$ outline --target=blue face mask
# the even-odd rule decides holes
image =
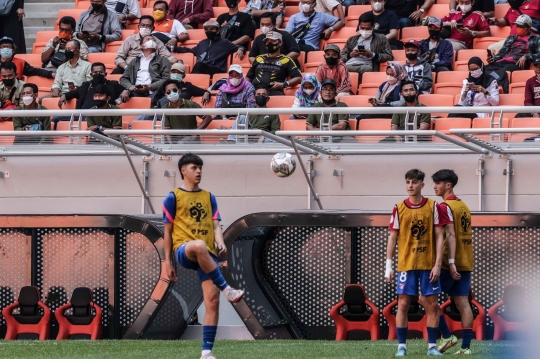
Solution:
[[[13,50],[10,48],[4,48],[0,49],[0,56],[4,58],[9,58],[13,56]]]
[[[171,93],[167,95],[167,99],[171,102],[177,102],[179,100],[179,96],[180,96],[179,92],[172,92],[171,90]]]

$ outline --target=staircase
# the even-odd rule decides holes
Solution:
[[[32,53],[32,46],[35,41],[35,36],[38,31],[49,31],[54,30],[54,24],[57,19],[59,9],[75,8],[75,4],[73,0],[44,0],[25,0],[25,12],[26,16],[23,21],[27,49],[27,53]]]

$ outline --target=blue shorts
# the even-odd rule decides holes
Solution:
[[[453,279],[449,270],[444,270],[444,268],[441,272],[440,279],[442,290],[445,293],[450,296],[468,296],[471,282],[471,272],[465,271],[459,272],[461,279],[457,281]]]
[[[197,271],[198,276],[200,283],[201,283],[207,280],[211,280],[211,278],[200,268],[199,264],[190,260],[185,253],[185,249],[186,243],[177,248],[176,253],[176,258],[179,264],[184,268]],[[211,258],[215,261],[216,265],[218,265],[218,260],[216,256],[212,253],[210,253]]]
[[[430,283],[430,275],[431,271],[427,270],[414,270],[410,271],[397,273],[397,294],[401,295],[418,296],[418,290],[420,286],[420,292],[422,296],[436,295],[441,293],[441,287],[439,279],[435,283]]]

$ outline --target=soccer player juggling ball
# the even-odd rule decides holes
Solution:
[[[182,267],[197,271],[198,277],[201,284],[206,311],[203,323],[203,338],[201,359],[215,359],[212,350],[217,330],[220,289],[229,302],[237,302],[244,296],[244,291],[231,288],[224,279],[219,269],[217,255],[224,256],[227,251],[219,221],[221,220],[215,197],[211,193],[199,188],[199,184],[201,180],[203,161],[199,156],[189,153],[181,157],[178,164],[179,171],[183,180],[182,186],[172,191],[165,199],[163,205],[164,236],[165,248],[165,269],[168,277],[172,282],[177,279],[172,254]]]
[[[441,211],[438,205],[435,201],[423,197],[421,193],[423,187],[425,174],[421,171],[416,169],[411,169],[405,175],[406,187],[409,197],[395,206],[391,217],[390,228],[390,233],[387,246],[385,278],[388,284],[394,280],[393,259],[396,243],[398,244],[398,267],[397,280],[398,310],[396,316],[396,328],[398,340],[398,350],[396,356],[405,356],[407,351],[406,344],[408,325],[407,313],[413,296],[418,296],[418,289],[420,285],[420,293],[425,297],[424,306],[427,316],[428,346],[427,355],[442,355],[437,348],[437,342],[439,321],[437,297],[441,292],[441,287],[439,279],[443,253],[443,231],[440,224]]]
[[[432,175],[435,193],[445,201],[440,204],[441,211],[447,214],[448,223],[444,225],[445,245],[440,279],[442,291],[453,299],[461,315],[462,333],[462,347],[454,354],[471,354],[470,345],[472,337],[473,314],[468,300],[469,290],[471,282],[471,273],[473,269],[473,254],[472,237],[471,216],[468,206],[454,194],[453,190],[458,181],[458,177],[453,170],[443,169]],[[439,309],[440,320],[439,327],[443,338],[438,347],[441,353],[457,344],[458,340],[450,331],[442,314]]]

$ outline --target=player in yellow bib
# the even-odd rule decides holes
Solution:
[[[444,202],[440,204],[441,212],[445,214],[444,228],[445,234],[445,249],[443,257],[441,276],[441,290],[453,299],[461,315],[462,333],[462,347],[454,354],[471,354],[470,345],[472,337],[473,314],[468,299],[471,280],[471,274],[474,264],[472,238],[471,216],[468,206],[454,194],[453,188],[458,184],[458,177],[453,170],[443,169],[432,175],[435,194],[443,198]],[[443,338],[439,344],[438,348],[441,353],[458,343],[458,339],[452,335],[442,314],[439,309],[440,320],[439,327]]]
[[[201,284],[206,311],[203,323],[202,359],[217,359],[212,352],[216,334],[219,312],[219,295],[221,290],[229,302],[237,302],[244,296],[244,291],[231,288],[224,279],[219,269],[217,255],[224,256],[227,252],[219,222],[220,217],[215,197],[211,193],[198,188],[201,180],[203,161],[199,156],[189,153],[182,156],[179,161],[178,166],[183,182],[181,187],[171,192],[164,201],[163,209],[165,255],[165,269],[168,277],[172,282],[177,279],[173,257],[177,260],[178,264],[188,269],[196,270]]]
[[[419,288],[421,293],[425,297],[424,302],[427,317],[428,347],[427,355],[442,355],[437,348],[437,343],[439,319],[437,298],[441,290],[439,279],[442,259],[443,243],[443,233],[439,223],[439,207],[435,201],[423,197],[421,191],[424,186],[424,179],[425,175],[421,170],[413,169],[405,173],[406,187],[409,197],[395,206],[392,214],[390,226],[390,233],[387,246],[385,279],[390,284],[394,279],[393,260],[396,244],[398,245],[398,278],[397,282],[398,308],[396,316],[396,328],[398,340],[398,350],[395,356],[405,356],[407,351],[406,344],[408,325],[408,312],[412,296],[418,296]]]

